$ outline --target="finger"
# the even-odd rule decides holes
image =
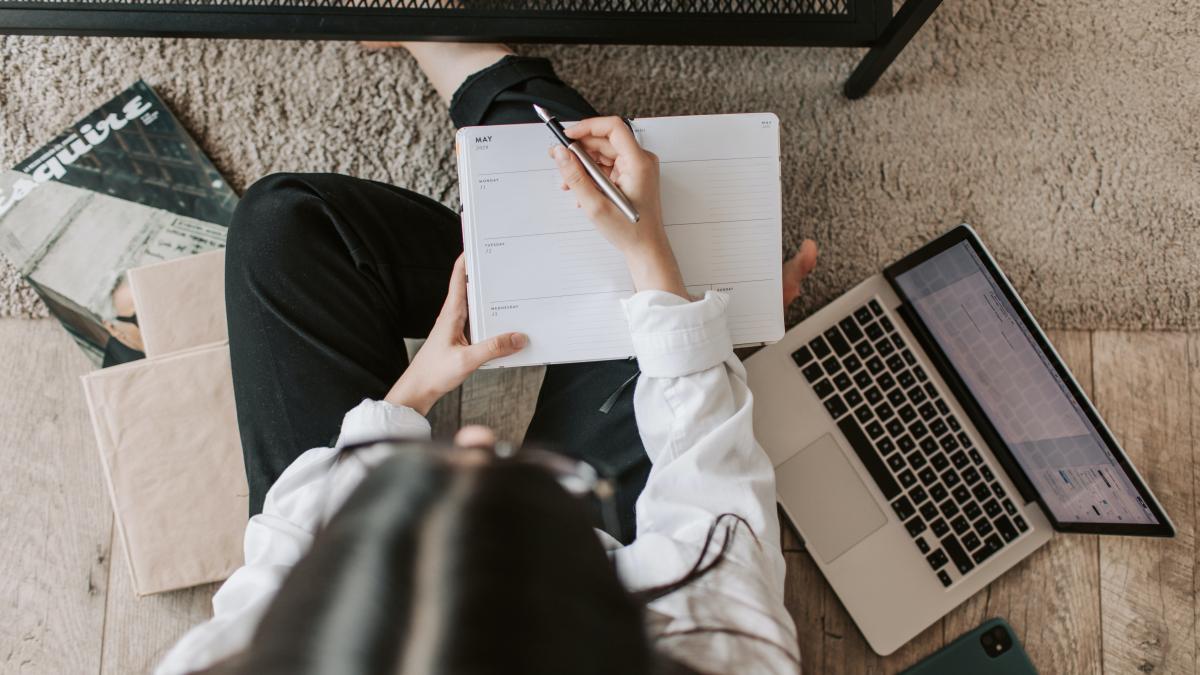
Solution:
[[[632,154],[642,150],[632,131],[622,118],[614,116],[590,118],[580,122],[566,129],[567,137],[578,140],[589,137],[606,138],[612,145],[618,154]]]
[[[497,438],[495,433],[490,427],[483,425],[469,425],[463,427],[455,434],[454,439],[455,444],[463,448],[491,448],[496,444]]]
[[[611,164],[616,160],[619,154],[609,139],[597,137],[587,137],[576,140],[592,157]]]
[[[493,337],[483,342],[471,345],[465,348],[467,364],[472,372],[489,361],[517,353],[527,345],[529,339],[522,333],[508,333]]]
[[[594,219],[601,215],[607,208],[613,208],[611,203],[603,194],[585,170],[582,164],[576,156],[561,146],[555,146],[552,151],[555,161],[563,180],[589,218]]]

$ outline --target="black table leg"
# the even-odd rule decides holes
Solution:
[[[907,0],[885,28],[879,39],[860,62],[845,83],[843,90],[848,99],[856,99],[866,95],[871,88],[940,4],[942,0]]]

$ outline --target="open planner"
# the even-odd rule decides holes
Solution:
[[[523,352],[488,363],[490,368],[625,358],[634,354],[621,301],[635,292],[622,256],[584,215],[570,192],[560,190],[561,178],[547,150],[557,141],[544,123],[462,128],[456,138],[462,202],[462,219],[467,268],[471,340],[475,342],[513,330],[530,336]],[[778,118],[771,113],[638,119],[631,123],[640,144],[660,158],[664,225],[689,292],[697,297],[710,290],[726,292],[730,298],[727,314],[734,344],[743,345],[778,341],[785,331],[781,297],[782,214]]]

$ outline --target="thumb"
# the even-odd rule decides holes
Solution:
[[[595,216],[608,205],[608,201],[585,170],[580,160],[570,150],[560,145],[553,147],[551,152],[564,183],[590,218]]]
[[[525,347],[528,342],[528,337],[521,333],[507,333],[490,338],[485,341],[466,347],[467,359],[472,369],[476,369],[489,361],[516,353]]]

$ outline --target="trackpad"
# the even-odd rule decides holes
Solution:
[[[851,465],[832,435],[828,433],[776,468],[777,492],[804,538],[808,549],[828,564],[886,523],[887,518]]]

